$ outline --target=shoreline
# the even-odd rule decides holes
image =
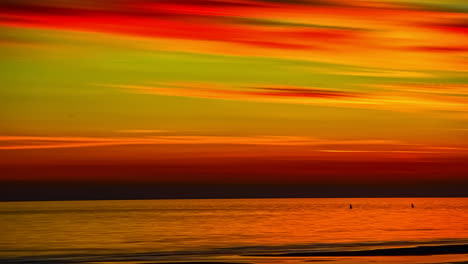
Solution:
[[[262,256],[269,257],[311,257],[315,256],[324,257],[332,257],[341,256],[345,257],[356,256],[363,256],[361,257],[370,256],[419,256],[438,255],[461,254],[468,254],[468,244],[462,244],[460,245],[452,245],[430,246],[422,246],[406,248],[396,248],[378,249],[370,250],[348,251],[341,251],[319,252],[300,252],[277,254],[272,254],[250,255],[248,256],[254,256],[258,257]]]

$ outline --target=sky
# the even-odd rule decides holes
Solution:
[[[0,2],[0,172],[0,181],[70,181],[192,183],[305,184],[447,183],[468,182],[468,5],[463,0],[407,0],[331,1],[180,0],[164,1],[17,0]]]

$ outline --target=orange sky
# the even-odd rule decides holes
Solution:
[[[1,54],[0,121],[0,180],[69,180],[183,182],[318,183],[377,182],[456,182],[468,180],[468,134],[467,13],[462,1],[401,0],[397,1],[256,1],[250,0],[216,1],[114,1],[96,3],[92,1],[36,1],[23,0],[0,3],[0,45],[5,52]]]

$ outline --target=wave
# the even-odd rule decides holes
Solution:
[[[435,255],[458,254],[468,254],[468,244],[464,244],[460,245],[453,245],[431,246],[423,246],[404,248],[394,248],[380,249],[368,250],[346,251],[313,252],[299,252],[279,254],[270,254],[254,255],[257,256],[289,256],[287,257],[298,256],[302,257],[309,256],[323,256],[327,257],[332,256],[418,256]]]
[[[38,251],[19,252],[18,250],[0,250],[0,254],[4,256],[11,255],[7,257],[0,257],[0,263],[11,264],[59,264],[67,263],[74,264],[108,262],[136,262],[148,264],[156,263],[161,264],[173,263],[182,264],[201,264],[205,263],[216,264],[243,264],[252,263],[249,258],[274,257],[331,257],[364,256],[413,256],[455,254],[468,254],[468,239],[445,239],[443,240],[421,241],[396,241],[374,242],[344,243],[289,244],[276,246],[266,245],[257,245],[221,248],[212,247],[195,250],[156,251],[136,252],[106,249],[100,252],[95,249],[59,249],[63,253],[47,254],[49,252],[58,252],[58,249],[45,249]],[[232,256],[238,256],[238,260],[243,262],[232,262]],[[224,262],[223,256],[231,256],[228,260]]]

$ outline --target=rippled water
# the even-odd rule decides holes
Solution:
[[[339,199],[250,199],[95,201],[29,202],[0,202],[0,262],[13,263],[92,263],[100,262],[135,263],[153,263],[173,261],[214,261],[252,263],[306,263],[310,261],[320,261],[324,263],[448,263],[468,261],[468,254],[446,254],[435,256],[371,256],[349,257],[326,256],[300,257],[275,255],[302,252],[348,251],[440,245],[468,244],[468,198],[343,198]],[[349,204],[353,204],[353,209],[349,209]]]

